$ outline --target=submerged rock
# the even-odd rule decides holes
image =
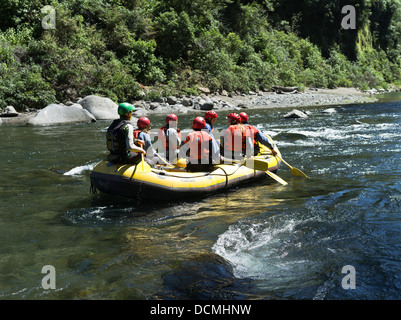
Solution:
[[[222,257],[212,253],[198,255],[187,261],[184,261],[172,271],[163,275],[162,279],[165,293],[163,294],[173,299],[218,300],[243,299],[249,299],[260,294],[257,289],[255,283],[252,279],[239,279],[234,276],[232,265]]]
[[[307,114],[299,110],[293,109],[295,110],[293,110],[285,115],[284,118],[301,118],[305,119],[308,118]]]
[[[326,109],[321,112],[324,113],[331,114],[333,113],[337,113],[337,110],[334,108],[328,108],[330,109]]]
[[[76,104],[69,106],[55,104],[51,104],[38,112],[35,116],[28,121],[28,124],[35,125],[49,125],[62,124],[81,123],[85,123],[96,122],[96,118],[90,113],[87,110],[83,109],[81,105]]]

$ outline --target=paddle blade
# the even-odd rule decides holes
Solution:
[[[147,173],[151,172],[151,166],[142,158],[141,162],[139,162],[136,166],[136,171],[134,172],[143,173]]]
[[[300,170],[296,168],[292,167],[290,169],[292,174],[295,176],[300,177],[308,178],[308,176]]]
[[[280,157],[281,156],[276,155],[290,170],[293,175],[299,177],[310,178],[307,175],[300,170],[294,167],[293,167]]]
[[[275,174],[269,171],[266,171],[267,174],[278,182],[283,185],[288,185],[288,183],[284,180]]]
[[[247,159],[244,164],[247,167],[255,170],[262,171],[267,171],[269,166],[269,165],[268,161],[259,159]]]

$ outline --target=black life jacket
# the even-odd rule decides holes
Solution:
[[[124,132],[124,128],[129,122],[123,119],[115,119],[112,123],[108,129],[106,135],[107,145],[107,149],[113,154],[117,155],[126,156],[129,151],[126,145],[126,136]]]

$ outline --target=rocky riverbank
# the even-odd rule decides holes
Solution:
[[[372,102],[377,101],[372,92],[362,92],[353,88],[338,88],[336,89],[307,89],[303,92],[299,92],[295,89],[287,92],[279,90],[275,92],[251,92],[247,95],[243,94],[227,93],[212,94],[205,92],[197,96],[173,96],[152,101],[137,101],[132,103],[137,107],[133,117],[149,116],[153,114],[166,114],[170,113],[183,114],[192,113],[196,114],[203,113],[208,110],[223,111],[237,111],[249,109],[284,108],[291,108],[295,109],[310,106],[330,106]],[[52,104],[41,110],[31,110],[25,113],[3,114],[0,118],[0,125],[47,125],[90,122],[101,120],[111,120],[117,118],[117,104],[109,99],[92,95],[76,101],[63,104]]]

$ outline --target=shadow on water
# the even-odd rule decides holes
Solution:
[[[238,186],[207,195],[194,196],[183,200],[160,200],[130,199],[113,195],[104,194],[99,192],[90,196],[91,197],[70,204],[71,209],[66,212],[62,217],[68,224],[77,225],[87,225],[100,226],[104,225],[135,224],[135,225],[160,223],[166,221],[177,218],[194,216],[205,211],[216,212],[220,205],[222,211],[227,212],[227,206],[226,201],[232,202],[230,207],[235,210],[248,201],[254,207],[255,195],[255,189],[259,190],[257,194],[265,192],[266,188],[271,188],[274,190],[281,190],[281,186],[267,176],[264,180],[247,183],[242,186]],[[219,203],[219,199],[224,201]],[[238,203],[238,207],[233,207]]]
[[[99,195],[92,199],[78,203],[73,203],[76,208],[68,211],[63,215],[63,219],[69,223],[75,225],[86,225],[99,226],[116,225],[145,224],[154,223],[179,217],[194,214],[197,212],[179,210],[187,207],[185,206],[191,206],[191,201],[174,203],[170,202],[166,202],[162,204],[158,203],[145,202],[138,200],[133,200],[105,195]],[[194,199],[192,203],[197,202]]]

